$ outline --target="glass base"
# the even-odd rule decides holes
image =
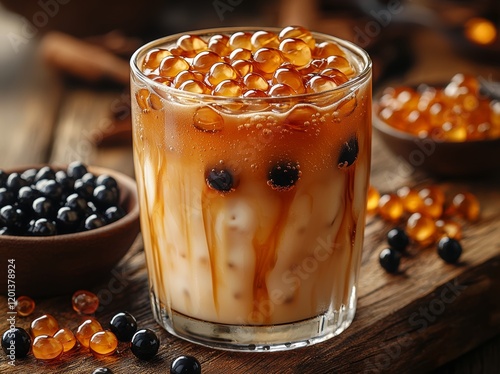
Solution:
[[[350,325],[354,318],[356,307],[356,290],[354,286],[350,298],[350,305],[341,307],[340,310],[327,312],[309,319],[285,324],[260,326],[223,324],[199,320],[174,311],[169,315],[164,305],[159,302],[152,292],[151,298],[153,313],[158,323],[173,335],[193,343],[216,349],[244,352],[272,352],[289,350],[307,346],[325,341],[341,333]]]

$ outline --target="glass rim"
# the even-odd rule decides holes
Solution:
[[[216,96],[209,94],[203,94],[180,90],[155,81],[147,77],[138,66],[139,58],[149,50],[155,48],[173,41],[184,35],[189,34],[200,36],[205,36],[217,34],[227,34],[242,31],[264,31],[279,32],[283,28],[275,27],[267,27],[239,26],[237,27],[224,27],[203,29],[181,32],[155,39],[139,47],[133,54],[130,59],[131,77],[137,77],[142,81],[162,92],[184,98],[194,100],[204,101],[209,100],[217,102],[270,102],[277,103],[292,100],[304,99],[311,100],[338,93],[348,91],[353,87],[357,87],[369,78],[372,68],[372,61],[368,53],[362,48],[350,41],[334,36],[328,34],[311,31],[312,36],[323,41],[334,41],[351,53],[353,53],[362,61],[363,65],[361,70],[357,75],[341,85],[326,91],[315,93],[305,93],[286,96],[252,97],[237,96],[239,97]]]

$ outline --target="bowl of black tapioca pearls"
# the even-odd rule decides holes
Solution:
[[[10,169],[0,169],[0,256],[3,262],[10,265],[0,268],[0,288],[6,292],[8,279],[15,279],[16,295],[26,294],[32,296],[50,296],[73,292],[78,289],[87,289],[111,276],[112,268],[124,257],[139,233],[139,211],[135,180],[119,171],[95,166],[88,166],[76,160],[68,165],[41,165]]]

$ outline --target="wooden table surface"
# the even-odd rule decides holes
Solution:
[[[113,270],[108,281],[91,289],[101,297],[101,306],[95,317],[105,325],[116,312],[127,310],[136,316],[140,326],[155,329],[161,340],[160,351],[156,358],[148,362],[137,360],[125,346],[112,357],[97,358],[82,349],[67,354],[58,362],[47,364],[37,362],[32,356],[16,361],[16,367],[9,366],[5,356],[0,356],[0,372],[25,373],[91,373],[96,367],[107,366],[115,373],[166,373],[172,359],[181,354],[194,355],[201,361],[204,373],[404,373],[440,372],[459,373],[500,373],[500,217],[500,178],[451,181],[437,181],[415,170],[410,171],[386,150],[374,134],[373,149],[372,184],[385,192],[405,185],[422,185],[426,183],[445,183],[477,193],[482,205],[481,220],[464,228],[463,259],[459,265],[449,265],[440,260],[433,249],[413,250],[408,258],[404,258],[402,275],[387,275],[378,264],[378,254],[384,243],[383,236],[390,226],[376,217],[370,217],[367,222],[359,292],[358,310],[353,324],[340,336],[324,343],[290,352],[250,354],[224,352],[196,346],[173,337],[161,329],[153,319],[148,298],[147,276],[140,237],[120,264]],[[113,115],[128,106],[129,98],[127,90],[108,90],[85,86],[65,84],[57,75],[35,65],[36,71],[26,88],[20,85],[0,89],[0,169],[45,162],[63,163],[78,159],[90,164],[113,168],[133,176],[132,152],[130,146],[96,147],[95,140],[114,131]],[[407,76],[398,80],[411,83],[447,79],[456,71],[471,71],[481,75],[498,74],[498,69],[458,59],[450,66],[435,62],[454,53],[435,40],[435,55],[420,58]],[[74,329],[82,318],[71,310],[70,295],[38,300],[34,316],[17,318],[18,326],[26,328],[34,317],[47,313],[54,315],[62,325]],[[0,316],[7,316],[6,298],[2,296],[0,300]],[[8,329],[6,318],[0,317],[0,331]],[[3,267],[7,262],[0,255]],[[30,277],[28,273],[17,277]]]

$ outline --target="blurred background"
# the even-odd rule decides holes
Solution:
[[[436,43],[442,42],[446,51],[451,50],[463,57],[473,59],[475,63],[497,65],[500,61],[500,2],[496,0],[310,0],[188,0],[179,2],[155,0],[141,2],[62,0],[47,0],[24,2],[12,0],[1,0],[0,5],[0,50],[1,74],[13,77],[11,69],[21,66],[11,52],[25,52],[29,43],[35,43],[52,31],[60,31],[87,41],[103,45],[125,59],[135,47],[146,41],[169,34],[203,28],[239,25],[254,25],[279,26],[298,24],[314,30],[331,34],[353,41],[370,51],[375,61],[376,78],[402,74],[409,69],[419,56],[433,54]],[[442,61],[434,56],[433,75],[438,74],[441,69],[450,70],[450,61]],[[9,61],[14,66],[9,69]]]

